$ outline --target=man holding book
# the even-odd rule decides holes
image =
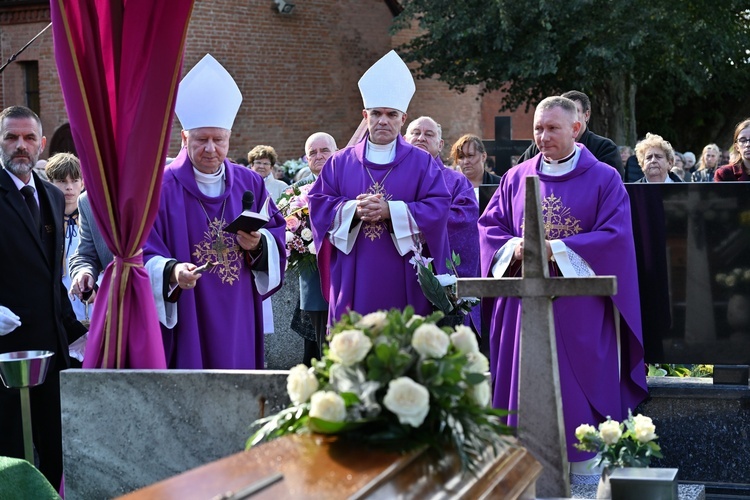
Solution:
[[[185,147],[165,170],[159,210],[144,251],[144,258],[151,280],[164,338],[168,367],[185,369],[247,369],[264,368],[262,301],[281,287],[285,262],[284,237],[285,221],[268,198],[262,178],[251,170],[226,160],[232,125],[242,99],[239,89],[229,73],[208,54],[187,74],[180,84],[175,111],[183,127],[182,136]],[[270,214],[269,221],[258,231],[230,233],[226,226],[247,208],[252,211]]]

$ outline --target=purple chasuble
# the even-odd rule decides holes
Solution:
[[[595,425],[609,417],[621,421],[647,396],[636,264],[628,196],[617,171],[596,159],[586,148],[579,145],[581,152],[577,167],[562,176],[551,176],[540,172],[541,153],[508,171],[479,221],[482,276],[490,276],[493,256],[511,237],[522,237],[526,176],[539,175],[543,217],[547,239],[559,239],[585,260],[597,276],[613,275],[617,277],[617,294],[612,297],[559,297],[553,303],[564,417],[569,461],[583,461],[593,456],[574,449],[576,427],[584,423]],[[494,382],[493,407],[516,410],[518,401],[518,360],[521,319],[521,300],[516,298],[497,298],[494,302],[490,337],[491,371]],[[613,302],[620,314],[621,356],[622,364],[618,373],[618,347]],[[505,275],[520,275],[520,266],[510,266]],[[556,265],[550,264],[550,276],[560,275]],[[509,424],[516,425],[516,416],[509,416]]]
[[[280,286],[262,296],[258,293],[250,266],[245,260],[245,252],[238,246],[234,233],[225,233],[221,230],[243,210],[242,199],[245,191],[254,192],[253,211],[258,211],[268,197],[262,178],[248,168],[225,161],[226,190],[215,199],[201,193],[196,183],[192,164],[184,148],[174,161],[165,169],[159,211],[144,251],[144,262],[157,255],[199,265],[209,261],[219,261],[218,265],[203,273],[194,289],[183,290],[177,302],[178,320],[173,330],[162,326],[168,367],[183,369],[263,369],[264,363],[262,300],[276,291]],[[277,212],[264,227],[272,233],[279,251],[282,271],[285,265],[284,218]],[[276,213],[275,205],[270,201],[269,214]]]
[[[425,241],[423,254],[434,258],[433,263],[437,273],[445,273],[445,260],[449,255],[446,222],[450,204],[450,197],[440,169],[428,153],[409,144],[399,135],[397,140],[396,155],[392,163],[381,165],[373,164],[364,158],[367,137],[355,145],[336,152],[327,162],[309,195],[312,226],[316,248],[329,245],[328,232],[334,225],[340,207],[364,193],[382,192],[386,200],[405,202]],[[331,245],[330,262],[320,262],[322,277],[327,271],[330,277],[329,290],[324,290],[324,294],[329,300],[329,325],[349,310],[362,314],[412,305],[418,314],[429,315],[433,309],[421,290],[414,267],[409,262],[413,252],[400,255],[391,237],[388,222],[363,223],[351,252],[347,255]]]
[[[444,166],[439,156],[436,161],[439,165],[443,174],[445,183],[451,196],[451,203],[447,223],[448,237],[451,251],[455,252],[460,255],[461,264],[457,267],[458,277],[479,277],[479,241],[477,223],[479,215],[479,209],[473,186],[465,175]]]
[[[445,167],[441,159],[437,156],[436,161],[441,168],[446,185],[451,195],[451,205],[447,223],[447,227],[450,250],[457,253],[460,257],[461,264],[457,268],[458,276],[464,278],[479,277],[480,263],[479,240],[477,222],[479,215],[479,207],[473,186],[466,176],[459,172]],[[473,325],[477,332],[481,333],[481,317],[479,304],[466,317],[465,325],[469,326]]]

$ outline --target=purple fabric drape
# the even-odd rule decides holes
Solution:
[[[114,255],[114,260],[105,271],[91,325],[84,364],[85,368],[166,368],[163,344],[148,276],[143,266],[142,247],[149,234],[157,212],[165,157],[169,141],[176,91],[181,71],[183,49],[193,0],[173,0],[166,2],[147,0],[51,0],[51,6],[56,60],[67,111],[93,213],[101,233]]]

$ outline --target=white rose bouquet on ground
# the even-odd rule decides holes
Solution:
[[[662,458],[660,446],[655,442],[658,438],[651,418],[639,414],[635,416],[629,411],[628,419],[621,423],[609,418],[600,424],[598,429],[588,424],[583,424],[576,429],[575,434],[578,441],[575,446],[578,450],[596,452],[600,455],[598,465],[602,464],[606,467],[647,467],[650,463],[652,457]]]
[[[292,405],[277,414],[256,421],[253,425],[257,430],[248,440],[247,447],[287,434],[317,432],[403,451],[426,444],[441,453],[447,446],[454,446],[465,470],[476,471],[477,460],[491,450],[496,453],[508,446],[511,429],[500,420],[509,412],[490,408],[490,387],[487,375],[489,361],[479,350],[475,334],[467,327],[441,328],[436,325],[443,313],[437,312],[426,318],[416,315],[409,306],[405,311],[375,312],[363,317],[356,313],[347,314],[331,329],[330,342],[321,361],[314,360],[311,368],[299,365],[290,370],[287,387]]]

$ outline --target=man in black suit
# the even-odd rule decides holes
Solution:
[[[591,115],[591,103],[589,97],[582,92],[573,90],[563,93],[562,96],[574,101],[578,110],[578,118],[581,123],[581,128],[576,138],[575,142],[583,144],[598,160],[611,166],[619,172],[621,178],[624,178],[624,170],[617,146],[612,140],[594,133],[587,127],[588,122]],[[532,143],[519,159],[518,163],[528,160],[540,152],[534,142]]]
[[[59,372],[69,366],[67,326],[72,336],[83,334],[82,326],[76,321],[61,281],[62,271],[64,196],[60,190],[34,173],[33,169],[46,143],[39,117],[27,107],[13,106],[0,112],[0,218],[2,225],[0,243],[0,262],[4,263],[0,281],[0,353],[30,350],[48,350],[54,352],[45,382],[30,390],[33,438],[39,461],[39,469],[56,489],[60,486],[62,475],[62,450]],[[24,458],[19,390],[0,387],[0,456]]]

